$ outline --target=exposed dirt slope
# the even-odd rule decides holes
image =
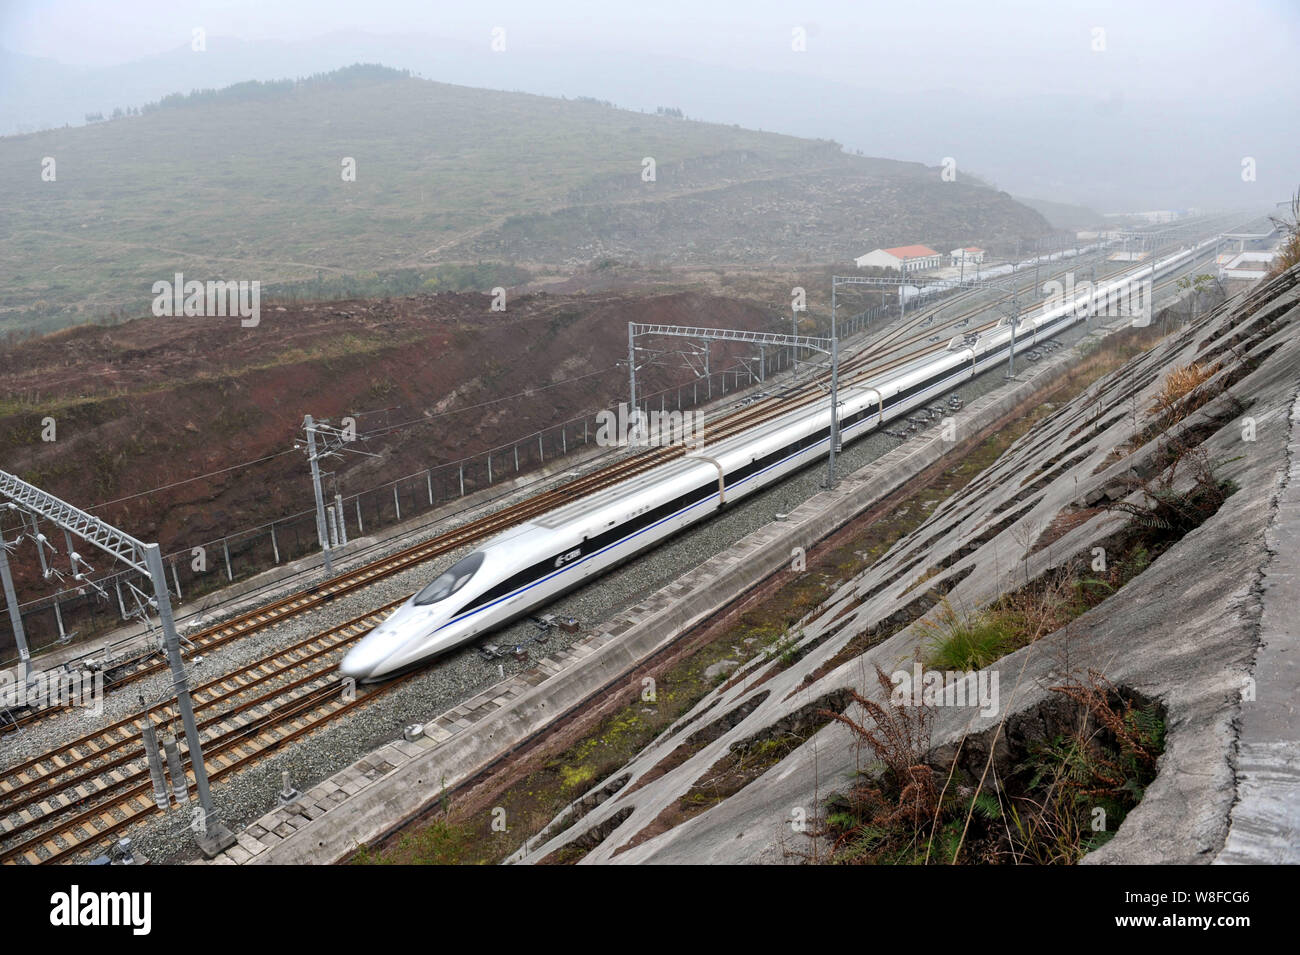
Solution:
[[[288,452],[306,413],[336,421],[344,414],[357,415],[361,431],[429,417],[427,423],[397,430],[365,446],[380,459],[349,456],[337,464],[345,494],[515,440],[616,401],[626,394],[626,324],[628,320],[754,328],[770,326],[770,314],[756,305],[687,292],[677,294],[562,296],[540,293],[511,300],[506,313],[490,313],[488,296],[468,293],[264,308],[260,326],[241,329],[238,319],[148,318],[109,328],[85,326],[0,351],[0,458],[5,468],[86,508],[270,454],[269,461],[96,510],[145,539],[159,539],[165,551],[305,509],[312,499],[304,455]],[[643,369],[646,391],[687,377],[683,366]],[[57,441],[41,441],[42,419],[55,418]],[[718,347],[713,368],[727,364],[725,350]],[[543,387],[530,396],[498,400]]]

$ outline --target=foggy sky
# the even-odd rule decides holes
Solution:
[[[11,61],[7,76],[27,77],[30,57],[97,72],[84,109],[141,104],[137,98],[254,78],[267,79],[336,68],[360,58],[412,70],[429,79],[555,95],[591,95],[635,108],[675,104],[692,117],[837,140],[876,155],[935,163],[954,154],[1013,193],[1076,201],[1121,202],[1156,192],[1163,202],[1193,191],[1185,201],[1233,201],[1241,190],[1231,181],[1239,156],[1257,156],[1267,189],[1285,199],[1299,174],[1300,135],[1293,130],[1300,89],[1294,54],[1300,47],[1300,5],[1291,0],[1248,3],[986,0],[982,2],[799,2],[666,0],[636,5],[599,1],[450,3],[433,0],[122,0],[7,0],[0,9],[0,56]],[[1112,150],[1131,151],[1132,188],[1125,193],[1115,171],[1090,179],[1087,165],[1044,169],[1050,151],[1032,143],[1071,136],[1071,112],[1124,115]],[[205,29],[211,46],[202,73],[176,70],[174,58],[189,52],[191,30]],[[34,98],[7,132],[71,121]],[[1201,143],[1220,152],[1205,171],[1182,169],[1165,176],[1160,163],[1196,164],[1187,148]],[[507,52],[491,52],[491,30],[506,30]],[[807,51],[792,50],[793,28],[806,31]],[[137,76],[153,64],[151,82],[141,87]],[[114,99],[114,77],[122,78],[121,98]],[[1100,28],[1105,49],[1094,49]]]
[[[174,0],[9,0],[0,16],[0,47],[83,66],[126,62],[188,44],[192,27],[203,27],[210,35],[299,41],[347,30],[397,34],[424,33],[486,48],[491,27],[502,26],[517,50],[574,54],[625,51],[675,56],[737,68],[800,73],[866,87],[898,91],[979,83],[987,92],[1022,92],[1028,80],[1044,91],[1094,93],[1098,87],[1173,97],[1216,92],[1231,78],[1249,79],[1254,85],[1297,84],[1294,52],[1300,45],[1300,5],[1288,1],[1230,4],[1199,2],[1058,2],[1054,0],[996,0],[992,2],[907,3],[870,1],[802,3],[665,0],[636,5],[596,0],[467,3],[428,0],[234,0],[185,3]],[[797,56],[790,48],[791,28],[798,25],[809,31],[809,55]],[[1090,51],[1093,27],[1107,30],[1107,54]]]

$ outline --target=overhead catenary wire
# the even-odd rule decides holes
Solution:
[[[462,411],[471,410],[525,397],[573,382],[589,379],[606,373],[611,370],[617,370],[620,366],[616,365],[601,369],[581,375],[557,381],[510,395],[458,409],[452,409],[411,421],[376,430],[373,434],[389,433],[403,427],[408,427],[428,421],[430,417],[448,415]],[[106,502],[94,505],[95,509],[145,496],[163,490],[265,462],[290,453],[294,453],[295,449],[291,448],[287,450],[209,472],[164,485],[160,487],[139,492]],[[255,532],[272,526],[278,522],[295,519],[310,512],[305,511],[283,517],[265,524],[235,532],[225,537],[238,536],[242,534]],[[738,371],[743,366],[743,361],[739,363],[733,361],[731,365],[714,373],[725,374]],[[375,490],[392,485],[404,478],[398,478],[384,483],[368,490]],[[41,597],[23,604],[24,607],[31,607],[44,602]],[[376,411],[360,412],[353,413],[358,416],[379,413],[390,409],[377,409]],[[452,461],[435,467],[442,467],[455,465],[460,462]],[[659,359],[650,361],[650,365],[659,365],[663,364]],[[346,497],[355,498],[366,491],[351,494]],[[468,456],[460,461],[469,461],[475,456]],[[166,556],[175,558],[180,551]],[[417,474],[429,469],[422,469],[413,474]],[[210,544],[223,539],[219,538],[214,541],[207,542]],[[664,393],[672,390],[671,385]],[[574,422],[581,419],[575,417]],[[56,594],[55,599],[62,595]]]
[[[357,434],[358,439],[367,439],[381,436],[428,422],[437,418],[488,407],[508,401],[531,396],[543,391],[606,374],[608,371],[618,371],[622,364],[615,364],[586,374],[563,379],[513,394],[463,407],[450,409],[440,412],[427,413],[418,418],[378,428]],[[253,466],[295,452],[293,448],[194,476],[90,506],[86,510],[91,511],[147,496],[197,481]],[[353,417],[360,417],[385,412],[392,408],[348,413]],[[734,362],[729,368],[722,369],[717,373],[724,374],[737,368]],[[661,365],[659,361],[651,361],[649,365]],[[459,463],[459,461],[452,461],[439,466]],[[470,460],[469,457],[459,460]]]
[[[239,530],[224,536],[231,538],[260,531],[279,523],[295,520],[312,513],[311,508],[277,518],[272,521],[252,527]],[[76,593],[76,589],[56,592],[55,594],[36,598],[20,603],[21,607],[27,611],[34,610],[47,604],[51,601],[69,597]],[[415,529],[416,533],[433,525],[449,519],[454,519],[458,516],[472,509],[476,504],[447,513],[444,513],[427,522],[421,524]],[[346,495],[347,500],[354,499],[364,494],[390,486],[395,483],[419,474],[428,469],[422,469],[411,474],[393,479],[365,490]],[[553,479],[551,475],[539,475],[515,485],[514,491],[518,492]],[[217,474],[275,458],[284,454],[295,453],[293,448],[240,465],[234,465],[210,473]],[[553,387],[571,381],[581,380],[601,374],[611,369],[606,369],[554,383],[545,387]],[[379,549],[388,544],[388,540],[382,539],[350,556],[355,557],[375,549]],[[207,475],[199,475],[153,490],[155,491],[201,479]],[[444,467],[453,466],[464,461],[472,460],[476,456],[472,455],[455,461],[448,462],[434,467]],[[734,362],[729,366],[714,373],[723,374],[740,369],[740,365]],[[604,453],[597,455],[595,460],[601,460],[611,455],[619,453],[619,449],[611,448]],[[153,491],[144,491],[117,500],[127,500],[153,493]],[[164,555],[168,559],[174,559],[185,551],[181,550]],[[211,546],[220,542],[224,538],[217,538],[206,542],[202,546]],[[499,400],[507,400],[512,397],[519,397],[532,392],[525,392]],[[299,575],[292,573],[280,580],[287,580]],[[110,501],[95,507],[102,507],[116,502]],[[276,581],[266,585],[270,587],[277,585],[280,581]],[[502,496],[508,495],[511,491],[504,491]],[[111,575],[99,579],[104,580],[110,579]],[[612,366],[615,370],[619,366]],[[362,412],[358,414],[364,414],[369,412]]]
[[[357,439],[369,439],[428,422],[437,418],[484,408],[504,402],[528,397],[560,386],[585,380],[618,370],[620,366],[616,364],[592,372],[563,379],[513,394],[463,407],[425,414],[418,418],[359,433]],[[292,448],[285,450],[134,493],[88,506],[84,510],[91,511],[147,496],[187,484],[256,465],[292,453],[296,450]],[[349,416],[358,417],[380,413],[391,409],[377,409],[373,411],[350,412]],[[721,372],[734,370],[734,366]]]
[[[561,385],[586,379],[617,369],[616,365],[608,368],[552,383],[522,392],[470,406],[429,414],[421,418],[386,426],[359,434],[359,438],[375,437],[428,421],[434,418],[476,409],[534,394]],[[83,509],[91,511],[147,496],[187,484],[256,465],[293,453],[296,449],[291,448],[285,450],[214,470],[89,506]],[[374,411],[353,412],[350,416],[356,417],[379,413],[390,409],[378,409]]]

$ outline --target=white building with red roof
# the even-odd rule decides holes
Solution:
[[[875,250],[854,260],[858,268],[877,267],[906,272],[913,272],[940,267],[942,257],[940,253],[924,245],[915,244],[905,246]]]

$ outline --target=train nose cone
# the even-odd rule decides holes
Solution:
[[[388,654],[387,648],[378,642],[371,642],[363,639],[360,643],[347,652],[340,664],[340,673],[345,677],[349,677],[359,682],[382,677],[382,665]]]

